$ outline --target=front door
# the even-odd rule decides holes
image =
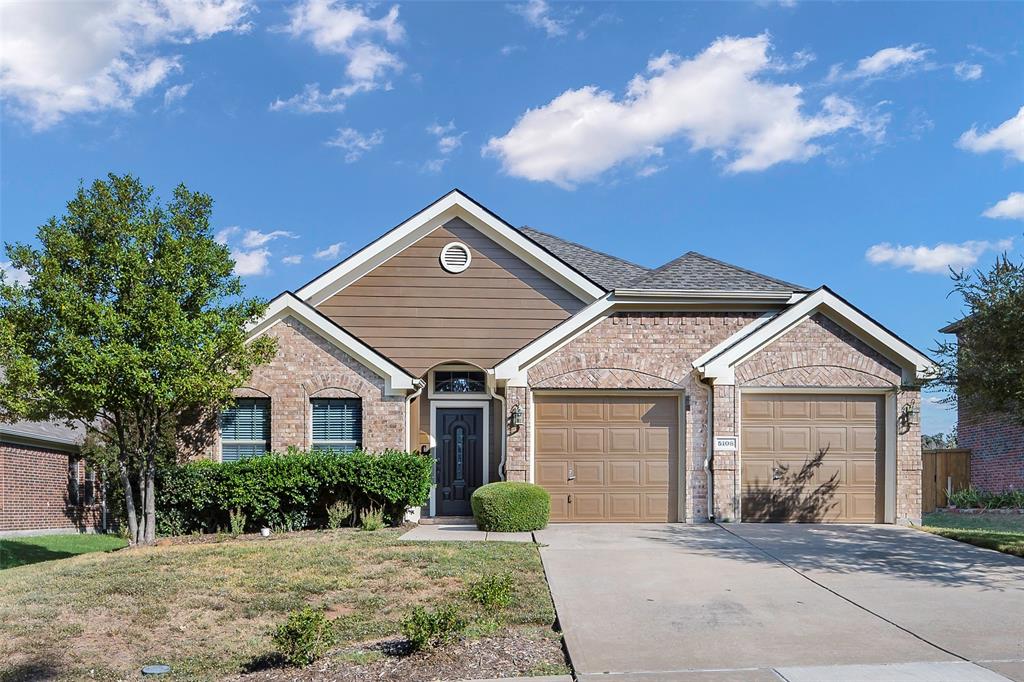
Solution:
[[[482,485],[483,429],[483,407],[475,408],[437,408],[436,420],[438,432],[436,436],[438,450],[437,505],[436,511],[439,516],[471,515],[470,498],[475,489]]]

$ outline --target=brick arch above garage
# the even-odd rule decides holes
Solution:
[[[899,386],[903,380],[900,367],[821,312],[806,319],[786,333],[738,364],[736,368],[736,384],[740,386],[881,388]]]

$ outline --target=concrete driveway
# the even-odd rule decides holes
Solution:
[[[890,526],[790,525],[733,524],[717,525],[556,525],[536,533],[568,651],[581,680],[604,679],[610,682],[683,680],[723,682],[727,680],[943,680],[968,682],[1012,679],[1024,681],[1024,560],[908,529]]]

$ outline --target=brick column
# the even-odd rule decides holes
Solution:
[[[522,426],[509,429],[506,447],[506,480],[513,481],[529,481],[529,447],[531,436],[529,428],[530,424],[532,407],[530,403],[530,390],[525,387],[506,387],[506,409],[510,411],[514,405],[519,405],[522,411]]]
[[[737,451],[719,450],[715,449],[713,456],[715,517],[721,521],[740,521],[740,511],[738,491],[739,460]],[[736,387],[731,385],[713,385],[713,418],[714,432],[708,437],[723,436],[735,436],[737,427]]]
[[[906,405],[913,405],[915,409],[920,410],[920,392],[918,387],[909,388],[904,387],[896,395],[896,431],[897,435],[896,458],[896,523],[904,525],[911,523],[921,524],[922,451],[920,435],[920,419],[915,426],[900,418]]]

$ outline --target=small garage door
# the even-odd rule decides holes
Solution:
[[[868,395],[847,395],[745,394],[742,400],[741,466],[743,487],[742,518],[747,521],[837,522],[871,523],[884,521],[884,397]]]
[[[551,520],[557,522],[652,522],[674,520],[677,506],[678,404],[676,397],[646,396],[543,395],[535,394],[535,481],[552,493]]]

